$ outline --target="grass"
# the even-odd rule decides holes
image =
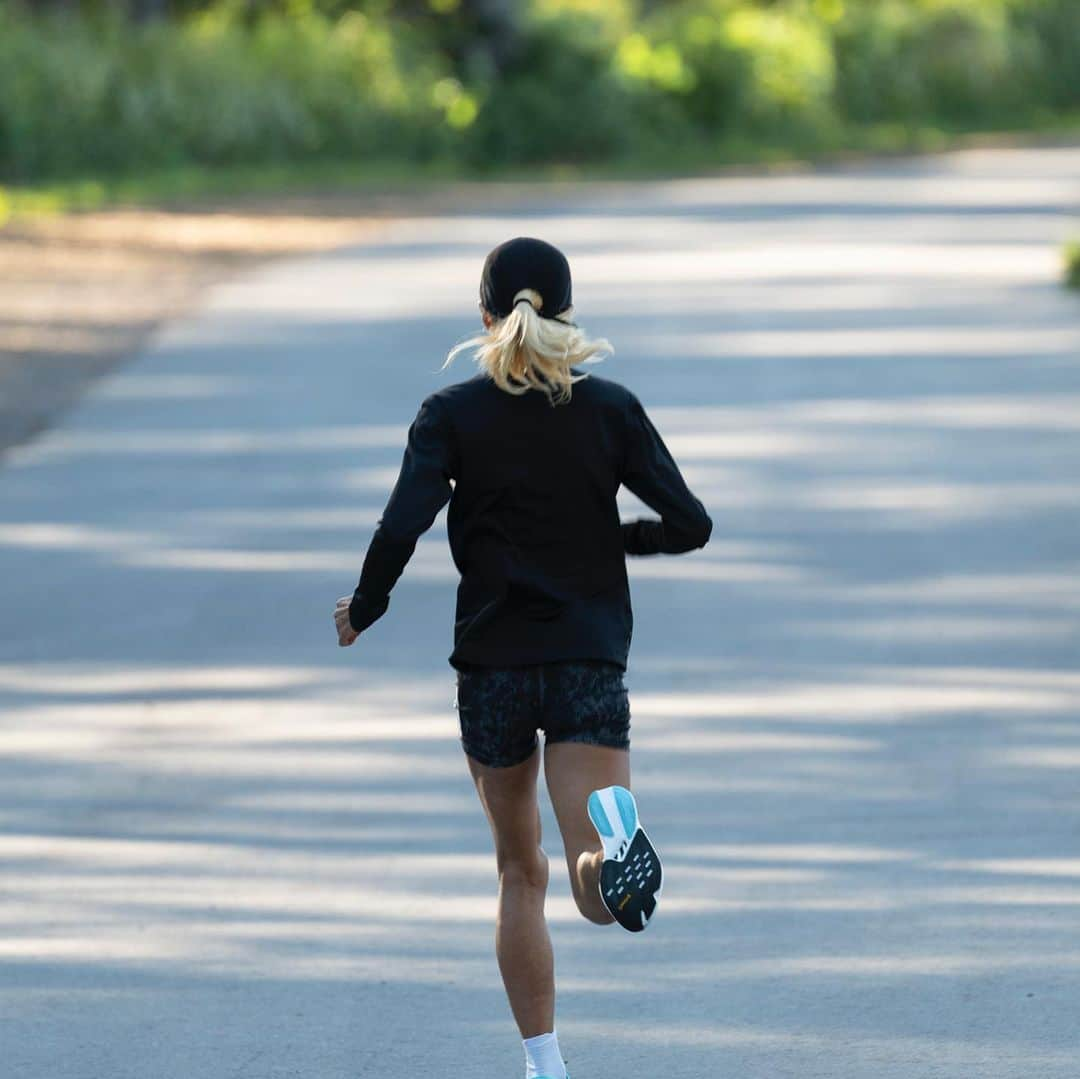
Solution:
[[[19,218],[107,209],[124,206],[164,207],[252,197],[387,194],[406,196],[434,191],[449,183],[465,181],[566,181],[658,179],[749,167],[754,169],[840,161],[851,158],[934,152],[976,146],[1080,141],[1080,116],[1057,117],[1034,130],[948,131],[936,126],[868,125],[795,140],[775,141],[729,138],[717,144],[695,146],[677,158],[637,158],[591,163],[563,162],[501,168],[479,174],[452,160],[425,165],[402,161],[337,161],[213,167],[189,166],[152,170],[137,175],[89,176],[41,184],[0,186],[0,227]],[[1071,248],[1071,273],[1080,274],[1080,256]]]
[[[412,163],[388,162],[366,163],[327,161],[299,164],[222,166],[218,167],[185,166],[151,170],[136,175],[92,176],[41,184],[0,186],[0,225],[18,217],[96,210],[120,206],[164,206],[224,198],[316,192],[408,191],[424,189],[460,177],[460,169],[443,166],[423,169]]]

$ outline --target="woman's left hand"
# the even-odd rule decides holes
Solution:
[[[334,614],[334,619],[338,634],[339,646],[344,647],[348,646],[355,642],[359,635],[351,626],[349,618],[349,607],[352,596],[338,598]]]

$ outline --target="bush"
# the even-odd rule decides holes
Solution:
[[[348,9],[352,0],[291,0],[255,5],[231,0],[170,22],[132,25],[114,13],[80,14],[80,7],[46,16],[0,1],[0,179],[38,181],[82,174],[135,173],[151,168],[349,161],[463,166],[476,172],[546,163],[654,162],[670,166],[766,146],[808,151],[883,132],[1023,126],[1080,108],[1080,4],[1075,0],[670,0],[522,0],[520,31],[499,63],[467,46],[469,24],[441,22],[431,6],[423,19],[391,18],[392,4],[364,3],[364,12]]]
[[[561,20],[555,19],[528,26],[500,80],[486,87],[476,122],[465,135],[464,152],[469,163],[480,170],[512,164],[528,164],[546,161],[586,162],[616,157],[625,152],[636,132],[630,104],[611,76],[605,43],[585,35],[571,35]]]
[[[623,77],[674,103],[707,139],[734,132],[769,132],[813,125],[830,113],[834,74],[831,45],[820,23],[798,12],[715,0],[674,5],[645,20],[638,31],[621,40],[614,59]]]
[[[1011,0],[1010,17],[1016,31],[1037,42],[1040,54],[1040,70],[1032,75],[1032,88],[1042,106],[1049,110],[1069,111],[1080,107],[1080,7],[1075,0]]]
[[[192,162],[206,164],[295,160],[329,156],[423,159],[448,153],[452,134],[443,103],[433,97],[433,89],[448,72],[436,53],[402,29],[353,12],[333,22],[315,14],[299,19],[267,15],[250,29],[212,12],[178,23],[133,27],[114,18],[28,17],[0,7],[0,98],[5,104],[0,121],[0,166],[8,177],[60,176],[82,170],[108,171]]]
[[[556,13],[535,18],[525,24],[517,49],[501,78],[482,90],[482,104],[477,121],[464,135],[463,152],[469,164],[477,169],[542,162],[582,163],[643,157],[698,137],[683,110],[646,84],[625,78],[615,59],[620,38],[616,22],[602,20],[604,16]]]
[[[834,28],[838,74],[838,106],[853,121],[937,121],[953,126],[998,125],[1028,116],[1044,96],[1040,88],[1044,59],[1042,43],[1030,27],[1014,24],[1009,5],[1001,0],[922,0],[916,3],[893,0],[860,0]]]
[[[1065,275],[1065,282],[1068,287],[1074,289],[1080,289],[1080,241],[1074,241],[1067,245],[1064,253]]]

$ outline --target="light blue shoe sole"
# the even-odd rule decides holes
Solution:
[[[591,792],[588,799],[588,814],[599,835],[604,848],[605,859],[618,858],[620,849],[631,840],[639,825],[636,803],[632,794],[628,789],[620,786],[612,786]]]
[[[599,884],[601,897],[605,907],[622,927],[632,932],[639,932],[649,924],[663,889],[663,871],[659,856],[640,824],[636,803],[631,791],[617,785],[593,791],[588,798],[587,811],[601,841],[604,855]]]

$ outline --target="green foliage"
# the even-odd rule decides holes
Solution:
[[[1080,241],[1074,241],[1066,245],[1064,253],[1065,283],[1070,288],[1080,290]]]
[[[448,72],[438,53],[406,30],[354,12],[332,21],[313,13],[301,20],[270,14],[248,28],[212,10],[178,24],[159,23],[133,27],[107,15],[93,20],[63,16],[29,18],[0,6],[0,167],[8,177],[60,176],[83,170],[107,171],[195,162],[212,165],[353,155],[424,160],[448,151],[452,133],[445,114],[456,105],[439,101],[432,90]]]
[[[1042,124],[1080,109],[1080,4],[1075,0],[530,0],[500,5],[464,0],[217,0],[214,6],[175,0],[171,21],[132,24],[114,3],[43,14],[0,0],[0,178],[25,182],[195,167],[293,166],[330,161],[483,171],[646,162],[674,167],[697,158],[762,157],[885,140],[894,145],[926,129],[969,130]]]
[[[1013,25],[1017,33],[1035,42],[1039,55],[1039,67],[1032,77],[1032,88],[1046,108],[1053,111],[1074,109],[1080,102],[1080,4],[1073,0],[1012,0],[1009,6]]]
[[[847,15],[836,24],[835,37],[839,76],[838,95],[847,116],[856,121],[888,119],[910,122],[929,116],[945,124],[961,126],[993,125],[1021,120],[1046,101],[1040,70],[1045,61],[1043,43],[1030,27],[1017,25],[1011,16],[1017,5],[1001,0],[871,0],[851,1]]]
[[[728,132],[767,132],[816,125],[829,114],[835,74],[831,45],[823,23],[800,6],[763,6],[717,0],[666,6],[645,21],[635,38],[650,45],[649,63],[641,45],[629,50],[625,39],[615,59],[627,76],[650,84],[657,90],[681,98],[682,107],[707,138]]]
[[[470,165],[480,171],[512,164],[554,161],[571,164],[624,159],[646,148],[681,138],[693,138],[695,134],[681,110],[643,86],[627,85],[612,62],[617,37],[587,12],[576,11],[537,18],[524,26],[510,65],[499,81],[488,86],[476,124],[464,135],[463,152]]]

